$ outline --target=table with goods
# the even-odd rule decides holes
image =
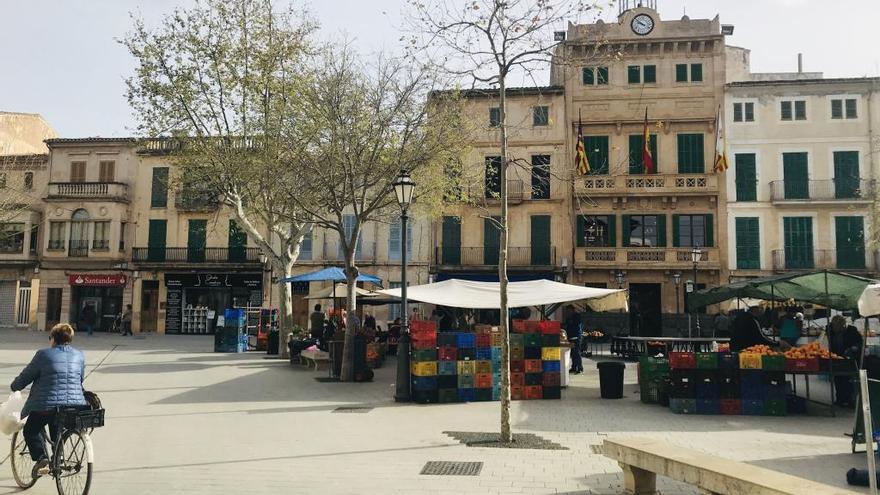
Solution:
[[[411,394],[415,403],[444,403],[500,400],[502,369],[502,334],[497,327],[486,325],[474,325],[472,331],[438,331],[436,321],[412,321],[411,326]],[[565,370],[562,366],[561,326],[559,321],[513,320],[510,335],[510,370],[511,398],[517,400],[560,399]]]
[[[834,376],[855,376],[855,362],[833,354],[816,343],[812,343],[783,352],[775,351],[767,346],[755,346],[744,349],[740,353],[729,352],[726,346],[720,346],[719,352],[671,352],[667,355],[642,355],[639,362],[639,383],[642,402],[666,405],[673,413],[686,414],[758,415],[779,416],[806,412],[806,402],[810,400],[809,395],[805,398],[799,396],[786,380],[786,375],[798,376],[823,375],[829,378],[832,400],[830,405],[833,416]]]
[[[637,358],[648,355],[652,356],[661,353],[665,355],[671,352],[701,352],[711,350],[716,343],[720,344],[729,343],[730,338],[694,337],[690,338],[684,337],[649,337],[627,336],[612,336],[610,353],[625,358]]]

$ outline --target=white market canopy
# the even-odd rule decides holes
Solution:
[[[587,300],[587,304],[595,311],[627,310],[626,290],[591,288],[543,280],[512,282],[508,283],[508,299],[510,308],[537,306],[576,301]],[[407,296],[410,300],[444,306],[477,309],[500,309],[500,282],[483,282],[455,279],[450,279],[441,282],[407,287]],[[397,298],[401,297],[401,288],[375,291]]]
[[[347,297],[347,284],[343,283],[336,283],[332,286],[329,286],[310,294],[305,298],[311,300],[320,299],[342,299]],[[356,296],[358,299],[363,298],[374,298],[378,295],[375,292],[366,290],[359,287],[355,287]]]
[[[869,284],[863,291],[858,300],[858,310],[860,315],[865,316],[871,316],[880,315],[880,284]]]

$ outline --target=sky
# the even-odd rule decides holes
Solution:
[[[139,13],[149,25],[154,25],[175,7],[191,5],[194,0],[0,0],[0,110],[42,114],[61,137],[126,136],[134,134],[134,119],[124,97],[124,80],[134,69],[134,60],[116,40],[124,36],[131,26],[130,13]],[[684,12],[693,19],[720,16],[723,23],[735,25],[735,32],[726,43],[752,49],[751,63],[753,72],[796,71],[798,52],[804,53],[804,70],[824,72],[826,77],[880,76],[880,34],[874,25],[880,16],[880,0],[658,0],[658,8],[662,19],[679,19]],[[308,5],[321,26],[320,36],[329,39],[350,39],[365,53],[398,49],[405,0],[311,0]],[[617,7],[612,7],[601,15],[607,22],[616,18]]]

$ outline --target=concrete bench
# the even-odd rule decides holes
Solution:
[[[656,476],[660,475],[696,486],[706,495],[849,495],[856,493],[843,488],[838,488],[736,461],[726,459],[652,439],[636,438],[616,438],[604,440],[602,454],[617,461],[623,470],[625,493],[629,495],[656,495]]]
[[[330,358],[329,353],[323,351],[317,350],[304,350],[300,352],[300,358],[305,361],[305,364],[307,368],[313,365],[315,370],[317,371],[320,362],[325,362],[329,363]]]

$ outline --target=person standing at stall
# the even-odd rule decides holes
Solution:
[[[324,313],[323,315],[321,304],[315,304],[314,310],[310,315],[310,334],[313,339],[319,340],[323,338],[324,332]]]
[[[583,372],[583,368],[582,357],[580,353],[580,340],[582,336],[582,324],[580,314],[576,311],[574,307],[570,305],[566,307],[567,316],[563,324],[569,341],[572,343],[571,354],[572,365],[569,372],[575,374],[579,374]]]
[[[857,364],[862,342],[862,338],[855,326],[846,324],[845,318],[839,314],[832,318],[827,330],[829,348],[831,352],[849,359],[855,359]],[[835,404],[844,407],[854,407],[854,388],[851,376],[834,376],[836,393]]]
[[[765,337],[761,330],[760,318],[762,311],[759,306],[752,306],[748,311],[739,315],[734,322],[733,334],[731,338],[730,346],[732,352],[739,352],[744,349],[756,345],[760,345],[777,346],[776,342],[770,340]],[[783,347],[789,347],[786,343]],[[780,344],[784,344],[783,340]]]

